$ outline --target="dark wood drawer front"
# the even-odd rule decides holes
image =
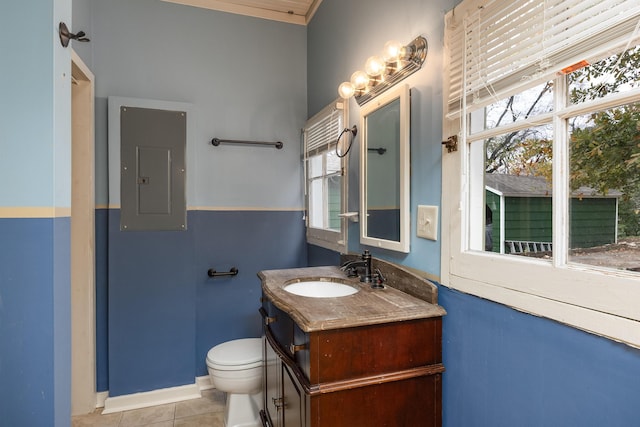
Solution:
[[[311,334],[310,384],[316,384],[381,374],[441,363],[441,349],[442,345],[441,330],[441,318],[432,318],[412,321],[392,323],[355,328],[324,331]]]
[[[359,426],[392,427],[436,427],[441,426],[441,374],[434,375],[356,388],[340,392],[323,394],[311,399],[312,427],[352,427]]]

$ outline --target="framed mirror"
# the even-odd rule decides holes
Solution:
[[[360,204],[361,244],[408,253],[410,247],[410,93],[408,85],[399,85],[370,101],[362,107],[361,114],[360,191]]]

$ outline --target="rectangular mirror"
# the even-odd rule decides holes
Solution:
[[[361,244],[408,253],[410,248],[410,103],[410,93],[408,85],[400,85],[377,97],[363,106],[361,112],[361,131],[360,206]]]

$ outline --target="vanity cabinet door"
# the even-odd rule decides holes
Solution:
[[[305,396],[304,391],[294,376],[280,358],[266,338],[264,340],[264,361],[264,381],[263,388],[265,399],[264,404],[265,410],[262,418],[264,427],[305,427]]]
[[[281,420],[281,387],[280,383],[281,373],[281,363],[280,359],[267,340],[263,337],[264,351],[264,369],[263,388],[264,400],[265,416],[267,423],[263,422],[264,427],[282,427]]]
[[[305,398],[303,390],[284,363],[282,365],[282,389],[283,393],[282,397],[283,409],[283,427],[305,427],[305,410]]]

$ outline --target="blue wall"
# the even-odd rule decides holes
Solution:
[[[92,30],[92,50],[81,52],[84,59],[90,58],[96,79],[96,187],[98,208],[96,212],[97,300],[97,367],[98,389],[114,396],[192,383],[196,376],[206,375],[205,352],[223,340],[260,335],[259,309],[260,285],[256,273],[263,269],[306,266],[307,256],[304,233],[299,131],[306,119],[306,27],[297,26],[150,0],[83,1],[74,14]],[[108,96],[185,103],[191,105],[191,123],[187,154],[187,183],[188,229],[184,232],[120,232],[119,186],[112,182],[119,172],[119,161],[108,162]],[[283,150],[251,146],[212,146],[209,142],[213,137],[285,142]],[[206,274],[209,267],[223,271],[235,266],[240,272],[237,277],[210,279]]]
[[[448,427],[523,426],[637,426],[640,413],[637,404],[640,393],[640,351],[549,320],[525,314],[507,307],[439,286],[439,302],[447,311],[443,324],[443,357],[446,370],[443,376],[443,424]],[[422,33],[428,40],[429,52],[423,69],[407,80],[412,88],[411,185],[412,230],[415,230],[415,211],[418,204],[440,205],[441,191],[442,81],[441,77],[444,15],[458,1],[448,0],[430,2],[411,0],[396,2],[361,0],[324,0],[308,29],[308,78],[309,82],[308,97],[309,114],[313,114],[335,97],[337,86],[363,65],[367,57],[379,51],[387,39],[407,41]],[[368,247],[375,256],[422,270],[436,277],[440,276],[440,243],[418,239],[413,232],[410,255],[403,255]],[[309,264],[317,265],[336,260],[327,251],[309,247]],[[361,252],[358,226],[351,224],[349,231],[349,249],[354,252]],[[355,146],[350,155],[350,182],[359,183],[357,151]],[[350,210],[358,210],[357,185],[350,188]],[[359,107],[351,101],[351,122],[358,123]]]
[[[297,212],[226,211],[222,212],[189,211],[188,216],[189,231],[185,232],[119,232],[119,210],[109,210],[109,350],[108,355],[109,395],[114,396],[192,383],[195,377],[207,374],[205,360],[207,351],[214,345],[235,338],[260,336],[261,326],[258,310],[261,292],[257,272],[264,269],[300,267],[306,264],[304,229]],[[240,270],[236,277],[208,278],[207,271],[211,268],[227,272],[232,266]]]
[[[95,216],[95,242],[96,246],[95,250],[96,266],[95,272],[96,277],[96,386],[98,391],[107,391],[109,387],[108,332],[108,283],[109,255],[108,257],[109,245],[108,235],[109,227],[109,209],[96,209]]]
[[[324,0],[308,27],[307,50],[308,110],[310,117],[337,97],[337,88],[340,83],[348,80],[354,71],[363,69],[365,61],[369,56],[380,53],[385,43],[392,39],[407,43],[419,35],[425,36],[428,42],[428,55],[423,68],[405,80],[411,87],[411,225],[415,230],[417,205],[440,205],[441,174],[442,92],[442,63],[444,11],[453,8],[452,0],[391,2],[383,0],[355,0],[347,2]],[[438,275],[440,260],[440,243],[419,238],[413,232],[410,240],[411,251],[408,255],[373,248],[369,248],[375,255]],[[358,172],[360,139],[357,135],[349,155],[349,211],[359,211]],[[349,251],[360,252],[358,224],[351,223],[349,230]],[[355,124],[360,125],[360,108],[352,97],[350,104],[349,126]]]
[[[0,226],[0,424],[10,426],[66,426],[70,424],[71,343],[70,334],[70,221],[68,215],[71,191],[70,179],[71,141],[70,52],[59,44],[57,32],[58,22],[71,22],[71,0],[36,0],[28,2],[2,2],[0,9],[4,29],[10,34],[21,34],[20,41],[9,36],[0,40],[2,71],[0,88]]]
[[[443,323],[443,356],[446,369],[443,384],[443,417],[445,426],[506,426],[629,426],[638,425],[639,416],[638,401],[640,394],[640,350],[580,331],[550,320],[529,315],[498,304],[445,288],[439,287],[439,302],[448,311]]]
[[[2,344],[0,359],[0,418],[8,425],[67,425],[70,411],[70,333],[69,240],[69,219],[1,218],[0,223],[0,234],[2,238],[0,249],[0,268],[2,275],[0,282],[0,340]]]
[[[260,305],[261,284],[256,272],[266,269],[294,268],[307,265],[306,246],[304,242],[304,225],[300,219],[300,212],[233,211],[229,212],[193,212],[189,218],[199,232],[195,237],[195,277],[197,305],[196,366],[198,375],[207,375],[204,361],[208,350],[215,344],[239,337],[260,337],[261,325],[258,309]],[[233,266],[239,269],[238,276],[231,278],[208,278],[205,272],[213,266],[219,271],[226,271]]]

